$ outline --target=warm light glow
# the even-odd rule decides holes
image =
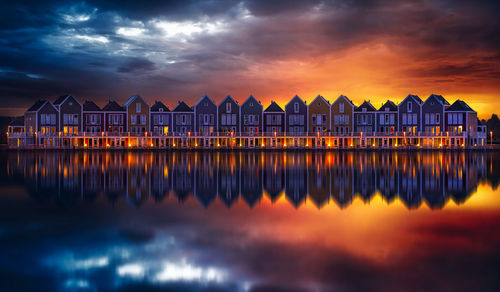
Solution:
[[[109,142],[107,145],[106,143],[106,147],[110,147],[110,146]]]
[[[131,145],[132,144],[128,143],[128,147],[131,147]]]

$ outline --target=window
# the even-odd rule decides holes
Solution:
[[[429,115],[427,112],[425,115],[425,124],[429,124],[430,122]]]
[[[136,124],[136,115],[131,115],[131,124],[134,125]]]
[[[229,113],[231,112],[231,104],[232,103],[228,102],[226,104],[226,112]]]
[[[383,115],[380,115],[380,124],[383,125],[384,125],[385,120]]]
[[[409,102],[407,104],[407,112],[412,112],[412,104],[413,103]]]
[[[344,113],[344,103],[343,102],[339,104],[339,111],[340,113]]]
[[[141,105],[142,104],[138,103],[136,105],[136,112],[139,113],[141,112]]]
[[[417,114],[413,114],[413,123],[414,125],[418,124],[417,118]]]
[[[407,124],[407,114],[403,113],[402,116],[402,124],[405,125]]]
[[[438,112],[436,115],[435,121],[436,119],[436,123],[440,123],[440,115]]]
[[[298,102],[295,102],[294,105],[294,113],[298,113],[299,111],[299,106]]]

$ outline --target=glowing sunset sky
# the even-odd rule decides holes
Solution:
[[[59,1],[19,1],[0,4],[0,115],[20,114],[38,98],[48,98],[53,101],[59,95],[71,93],[80,100],[91,99],[103,106],[110,97],[123,103],[132,94],[140,94],[148,101],[161,100],[171,108],[181,99],[193,104],[205,93],[218,103],[229,93],[242,103],[251,93],[267,106],[272,99],[284,106],[296,93],[309,102],[319,93],[332,102],[342,93],[359,105],[364,100],[370,100],[378,108],[387,98],[399,102],[410,93],[426,98],[432,93],[441,94],[451,102],[458,98],[466,100],[481,118],[488,117],[500,108],[500,1],[274,1],[257,1],[98,1],[75,2]]]

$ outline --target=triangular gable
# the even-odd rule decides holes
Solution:
[[[312,103],[317,102],[315,101],[319,99],[321,100],[327,105],[330,107],[330,105],[329,101],[326,100],[323,96],[319,95],[309,104],[314,104]]]
[[[27,111],[27,112],[38,111],[47,101],[48,100],[40,99],[36,101]]]
[[[227,96],[226,96],[218,106],[218,107],[222,105],[222,104],[226,102],[226,100],[230,99],[232,101],[238,105],[238,107],[240,106],[238,102],[229,95]]]
[[[344,100],[354,108],[356,107],[352,101],[350,99],[343,95],[341,95],[331,104],[333,105],[340,101],[340,100]]]
[[[151,107],[151,111],[155,112],[159,112],[160,109],[163,109],[164,112],[170,112],[170,109],[160,101],[155,101],[155,103]]]
[[[411,99],[415,102],[420,105],[422,105],[423,102],[422,101],[418,96],[409,94],[399,105],[403,104],[407,99]]]
[[[372,112],[376,111],[375,107],[368,101],[365,100],[359,107],[355,108],[355,111],[360,112],[361,112],[365,107],[367,111],[371,111]]]
[[[398,109],[397,105],[393,102],[389,100],[387,100],[381,107],[379,110],[380,111],[385,111],[386,108],[389,108],[389,111],[398,111]]]
[[[175,112],[193,112],[193,109],[187,105],[184,101],[180,101],[172,111]]]
[[[101,107],[100,109],[93,101],[90,101],[86,100],[83,105],[83,111],[88,112],[94,112],[101,111]]]
[[[450,105],[448,101],[442,96],[441,95],[431,94],[426,100],[424,103],[425,104],[429,101],[433,99],[434,99],[443,105],[447,106]]]
[[[284,111],[276,102],[272,101],[270,105],[266,108],[264,112],[284,112]]]
[[[103,107],[103,111],[113,111],[122,112],[126,111],[126,109],[118,104],[116,101],[109,101],[108,104],[107,104]]]
[[[285,106],[285,108],[296,99],[306,106],[307,106],[306,102],[303,100],[297,95],[295,95]]]
[[[241,107],[245,106],[245,104],[249,102],[249,101],[253,99],[261,108],[263,108],[262,104],[252,95],[250,95],[245,101],[242,105]]]
[[[475,112],[468,104],[461,100],[456,100],[451,106],[446,109],[446,111],[460,111],[471,112]]]
[[[134,95],[132,96],[125,102],[123,106],[126,107],[127,107],[134,101],[138,98],[149,107],[149,104],[139,95]]]
[[[59,109],[49,101],[47,100],[44,104],[40,106],[39,110],[43,109],[44,107],[49,106],[53,108],[58,112],[59,112]]]
[[[69,94],[67,95],[60,96],[58,99],[57,98],[53,105],[59,107],[63,104],[67,102],[69,100],[67,99],[72,99],[73,101],[77,103],[81,106],[80,102],[73,96]]]
[[[206,99],[212,103],[215,107],[217,107],[216,103],[210,98],[206,95],[204,96],[198,100],[198,101],[194,106],[195,109],[199,104],[201,102]]]

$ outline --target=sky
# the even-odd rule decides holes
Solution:
[[[159,99],[172,109],[180,99],[192,105],[203,95],[208,95],[218,104],[228,93],[242,103],[251,94],[260,99],[265,107],[273,100],[284,106],[296,93],[308,102],[320,94],[332,102],[342,93],[358,104],[369,99],[377,108],[388,99],[399,102],[410,93],[425,99],[432,93],[441,94],[451,103],[457,99],[465,100],[484,119],[499,111],[500,98],[500,1],[403,1],[399,0],[377,1],[267,1],[191,1],[187,0],[167,1],[20,1],[0,1],[0,115],[20,115],[38,98],[54,100],[62,94],[72,94],[81,101],[89,99],[102,106],[111,98],[123,103],[130,96],[139,94],[151,103]]]

